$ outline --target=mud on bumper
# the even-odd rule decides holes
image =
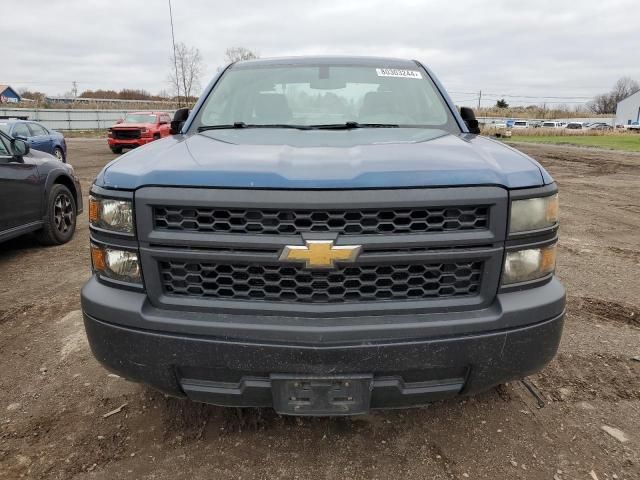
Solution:
[[[420,405],[461,394],[472,394],[504,382],[522,377],[539,370],[551,360],[556,353],[562,332],[564,311],[550,318],[525,326],[494,331],[427,339],[351,343],[344,345],[309,345],[264,341],[228,340],[224,338],[153,331],[115,324],[92,317],[85,309],[84,320],[90,344],[96,358],[109,369],[131,380],[143,382],[171,395],[223,406],[273,407],[284,414],[345,414],[364,413],[370,408],[394,408]],[[322,397],[322,409],[305,409],[311,399],[299,393],[306,386],[313,392],[328,390],[335,393]],[[369,390],[361,395],[359,390]]]

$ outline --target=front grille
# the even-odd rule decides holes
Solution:
[[[298,303],[342,303],[364,301],[417,300],[478,295],[483,262],[429,263],[417,263],[394,265],[359,265],[326,270],[309,270],[299,266],[208,263],[173,261],[159,261],[159,268],[164,292],[168,295],[211,298],[225,300],[243,300]]]
[[[178,231],[248,234],[289,235],[305,232],[331,232],[345,235],[392,234],[401,234],[469,230],[483,230],[488,228],[488,206],[472,206],[413,208],[314,210],[290,209],[242,209],[187,207],[166,206],[154,208],[154,224],[156,229]]]
[[[132,139],[136,139],[140,138],[141,134],[140,129],[113,129],[112,134],[113,138],[118,139],[123,139],[127,140]]]

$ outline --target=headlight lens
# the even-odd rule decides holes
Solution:
[[[117,249],[91,244],[91,258],[94,271],[103,276],[116,280],[138,284],[142,283],[140,266],[137,253],[133,251]]]
[[[546,247],[529,249],[507,252],[505,258],[502,284],[510,284],[534,280],[545,276],[554,272],[556,261],[556,246],[558,245],[554,244]]]
[[[558,221],[559,206],[558,193],[550,196],[533,198],[521,200],[514,200],[511,205],[510,228],[510,233],[513,233],[537,230],[555,225]]]
[[[91,196],[89,200],[89,216],[90,224],[95,227],[110,231],[128,234],[133,234],[133,213],[132,202],[127,200],[119,200],[115,199],[99,198]]]

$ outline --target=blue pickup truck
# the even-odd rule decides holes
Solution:
[[[556,353],[563,327],[565,290],[554,274],[558,225],[558,186],[535,160],[499,142],[479,135],[478,123],[470,109],[458,111],[435,76],[420,62],[386,58],[307,57],[242,61],[227,66],[212,81],[192,111],[176,111],[171,136],[125,154],[107,165],[92,183],[90,203],[92,277],[81,291],[84,322],[93,353],[107,368],[131,380],[144,382],[168,394],[222,406],[270,407],[289,415],[356,415],[377,408],[410,407],[457,395],[468,395],[540,370]]]

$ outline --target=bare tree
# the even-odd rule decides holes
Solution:
[[[628,77],[622,77],[617,81],[612,90],[611,93],[616,101],[616,103],[633,94],[640,90],[640,84],[636,81]]]
[[[640,90],[640,84],[636,81],[628,77],[621,77],[615,84],[610,92],[605,94],[597,95],[592,101],[588,103],[588,108],[598,114],[610,114],[615,113],[617,105],[620,101],[635,93]]]
[[[166,100],[170,99],[171,95],[169,93],[166,89],[161,89],[156,96],[160,99],[162,100]]]
[[[258,53],[244,47],[232,47],[226,49],[225,54],[225,59],[228,63],[232,63],[237,61],[255,59],[260,58]]]
[[[200,87],[200,77],[202,70],[202,59],[199,49],[185,45],[183,42],[176,44],[175,55],[170,56],[171,66],[171,72],[169,76],[169,80],[176,95],[180,102],[181,93],[187,103],[193,100],[196,92]]]

